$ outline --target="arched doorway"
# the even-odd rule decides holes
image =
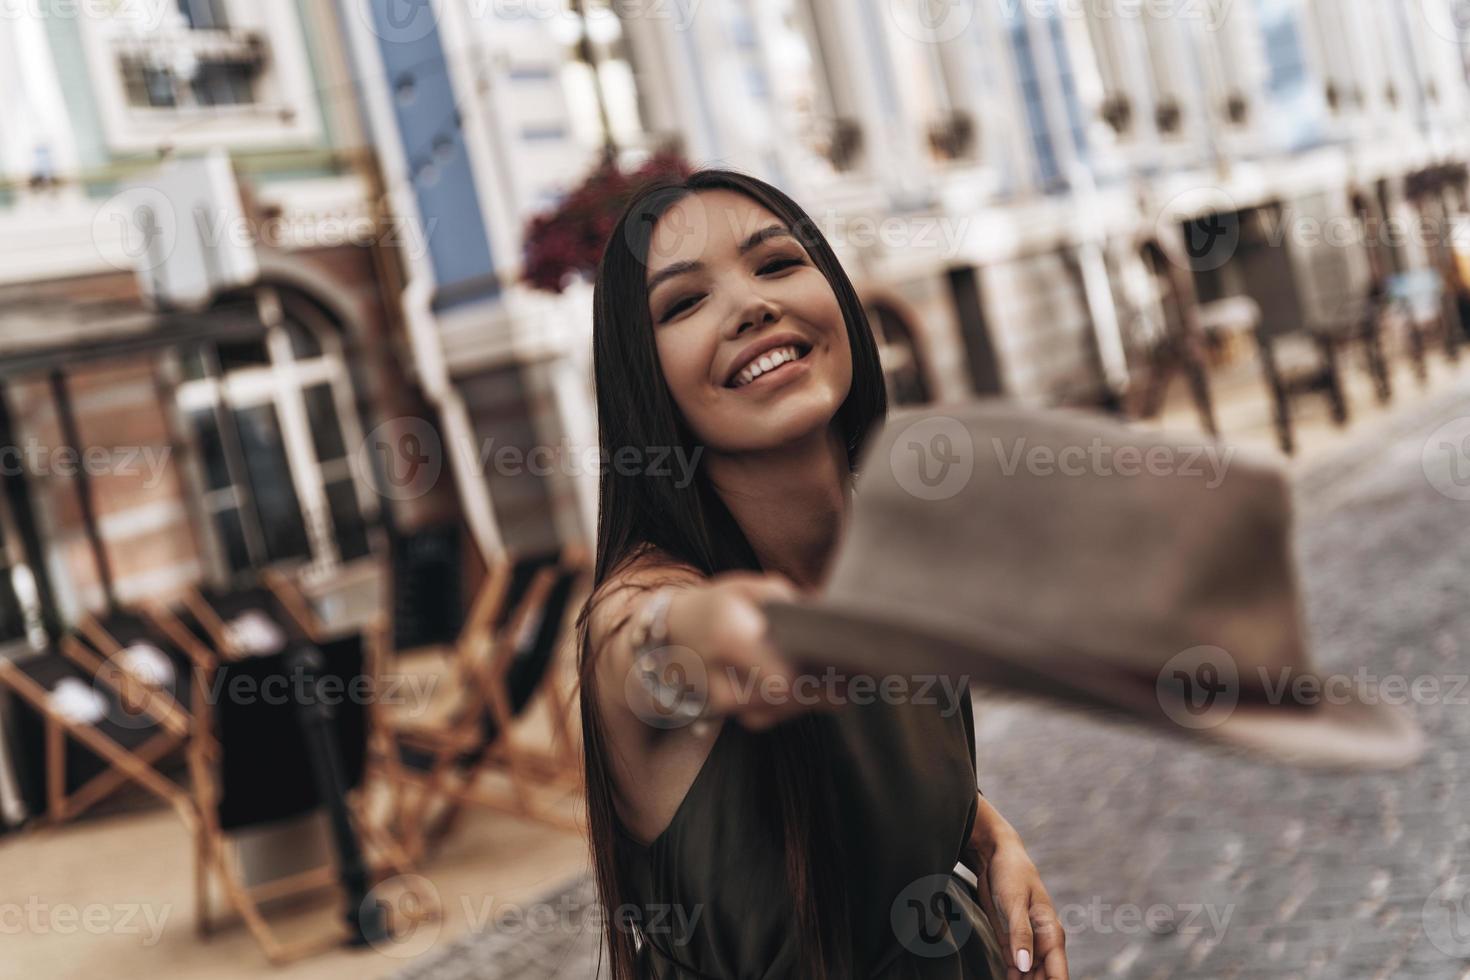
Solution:
[[[217,570],[230,577],[281,562],[303,562],[323,571],[371,552],[370,529],[376,522],[377,506],[351,459],[363,439],[343,344],[342,325],[325,305],[300,288],[278,284],[259,286],[255,292],[261,331],[203,341],[178,350],[179,379],[174,398],[194,460],[201,517],[216,560]]]
[[[877,343],[890,405],[924,404],[932,400],[932,390],[927,366],[916,338],[916,331],[908,316],[893,301],[881,297],[868,300],[865,306],[870,326]]]

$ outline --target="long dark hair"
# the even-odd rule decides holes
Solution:
[[[622,447],[679,447],[692,454],[700,445],[674,405],[659,363],[645,285],[650,240],[661,215],[690,193],[720,189],[741,193],[775,214],[801,243],[831,285],[844,318],[854,368],[850,390],[835,416],[853,468],[869,431],[886,415],[887,401],[877,347],[855,289],[814,220],[784,192],[758,179],[734,171],[705,169],[681,178],[661,178],[636,192],[615,225],[601,259],[594,294],[594,370],[601,450],[610,458]],[[761,569],[751,545],[700,467],[691,485],[681,486],[676,477],[624,472],[622,467],[604,466],[601,474],[597,548],[593,589],[577,620],[588,821],[595,875],[603,908],[613,914],[630,904],[618,857],[618,823],[609,748],[593,691],[593,661],[588,628],[590,613],[613,574],[643,556],[657,555],[713,575],[723,571]],[[767,754],[771,779],[758,792],[781,833],[788,889],[794,904],[803,978],[850,976],[851,931],[841,881],[844,857],[837,850],[830,793],[820,791],[827,774],[828,728],[806,715],[757,736]],[[634,980],[635,935],[610,917],[603,917],[612,980]]]

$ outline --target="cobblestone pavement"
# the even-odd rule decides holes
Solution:
[[[1297,480],[1301,559],[1317,658],[1324,671],[1442,679],[1438,702],[1411,705],[1430,737],[1430,751],[1417,767],[1399,773],[1342,775],[1279,768],[1217,749],[1170,741],[1047,706],[979,699],[980,785],[1023,834],[1067,925],[1073,978],[1224,979],[1470,978],[1470,715],[1470,688],[1456,689],[1456,677],[1470,673],[1470,609],[1465,586],[1470,503],[1447,498],[1431,486],[1422,453],[1429,435],[1448,419],[1470,415],[1470,392],[1461,389],[1423,406],[1369,446],[1316,467]],[[400,976],[402,980],[443,980],[461,977],[592,977],[593,932],[508,933],[467,940]],[[591,892],[582,880],[568,886],[584,902]]]

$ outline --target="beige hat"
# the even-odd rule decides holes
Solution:
[[[1395,767],[1409,764],[1421,754],[1423,738],[1413,720],[1355,677],[1318,674],[1309,659],[1292,556],[1290,490],[1278,466],[1244,458],[1217,444],[1149,434],[1096,416],[986,401],[895,412],[864,453],[852,518],[820,596],[766,605],[775,643],[803,665],[879,674],[968,674],[971,683],[1106,712],[1305,765]]]

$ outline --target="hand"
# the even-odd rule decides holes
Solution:
[[[1064,933],[1053,902],[1015,829],[981,796],[975,829],[964,859],[977,874],[980,904],[994,925],[1004,949],[1008,966],[1007,980],[1016,980],[1023,975],[1033,975],[1044,980],[1069,980]]]
[[[792,665],[769,641],[767,621],[760,604],[775,599],[791,601],[799,597],[796,587],[782,575],[733,572],[714,576],[703,585],[677,592],[669,605],[667,624],[670,644],[691,649],[704,665],[707,715],[729,715],[750,729],[765,729],[809,708],[791,694],[796,675]],[[779,696],[762,697],[766,689]]]

